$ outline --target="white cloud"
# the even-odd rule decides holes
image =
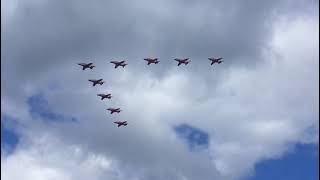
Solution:
[[[73,145],[67,145],[50,136],[42,136],[44,137],[34,139],[34,143],[32,146],[26,147],[19,146],[13,156],[1,157],[1,178],[11,180],[25,179],[28,180],[40,180],[44,179],[53,180],[90,179],[115,179],[117,176],[116,168],[112,160],[106,158],[104,155],[94,154],[87,151],[83,148]]]

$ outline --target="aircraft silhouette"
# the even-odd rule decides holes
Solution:
[[[207,58],[211,61],[211,65],[215,64],[213,63],[218,63],[219,64],[223,62],[222,59],[224,58],[221,57],[219,58]]]
[[[128,64],[125,64],[125,61],[111,61],[109,62],[115,65],[114,69],[115,68],[119,67],[117,66],[122,66],[123,68]]]
[[[120,113],[121,111],[121,109],[119,108],[109,108],[105,110],[111,111],[110,112],[110,114],[112,114],[116,112],[116,113]]]
[[[77,64],[83,67],[82,70],[84,70],[88,68],[92,69],[96,66],[93,65],[93,63],[79,63]]]
[[[190,58],[181,59],[177,58],[173,59],[178,62],[178,65],[176,66],[180,66],[181,64],[185,64],[186,65],[192,61],[188,59]]]
[[[127,125],[127,121],[115,121],[114,123],[118,125],[118,127],[122,126],[126,126]]]
[[[101,97],[101,101],[102,100],[106,98],[111,99],[111,97],[112,97],[110,93],[108,94],[98,94],[96,95]]]
[[[159,60],[158,62],[158,58],[145,58],[144,60],[148,62],[147,65],[149,65],[153,63],[156,64],[160,62]]]
[[[87,80],[93,83],[93,87],[94,86],[97,84],[103,85],[102,84],[104,83],[103,79],[93,80],[91,79]]]

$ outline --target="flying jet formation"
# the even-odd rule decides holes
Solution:
[[[211,65],[215,64],[213,63],[218,63],[219,64],[223,62],[222,59],[224,58],[221,57],[219,58],[207,58],[211,61]]]
[[[93,63],[79,63],[77,64],[83,67],[82,70],[84,70],[88,68],[92,69],[96,66],[93,65]]]
[[[110,93],[108,94],[98,94],[96,95],[101,97],[101,100],[106,99],[104,98],[111,99],[111,97],[112,97]]]
[[[94,80],[90,79],[91,80],[87,80],[93,83],[93,87],[94,86],[97,84],[103,85],[102,84],[104,83],[103,79]]]
[[[148,62],[147,65],[149,65],[153,63],[156,64],[160,62],[159,60],[158,62],[158,58],[145,58],[144,60]]]
[[[192,61],[188,59],[190,58],[181,59],[177,58],[173,59],[178,62],[178,65],[176,66],[180,66],[181,64],[185,64],[186,65]]]
[[[112,114],[116,112],[116,113],[120,113],[121,111],[121,109],[119,108],[109,108],[105,110],[111,111],[110,112],[110,114]]]
[[[191,62],[190,58],[175,58],[174,60],[178,62],[177,66],[179,66],[182,64],[187,65]],[[143,58],[143,60],[145,60],[147,64],[148,65],[153,64],[157,64],[160,62],[157,58],[151,57],[147,57],[149,58]],[[223,62],[222,57],[210,57],[207,59],[211,61],[211,66],[215,64],[215,63],[219,64]],[[123,69],[126,65],[128,65],[125,60],[121,60],[123,61],[111,61],[109,62],[115,65],[114,67],[115,69],[122,65]],[[92,64],[94,63],[78,63],[78,65],[82,66],[82,70],[91,69],[92,69],[96,66]],[[97,84],[102,85],[105,83],[102,78],[100,79],[89,79],[88,81],[93,83],[92,86],[96,86]],[[110,93],[106,94],[104,94],[100,93],[102,94],[97,94],[98,97],[101,97],[101,100],[107,99],[111,99],[112,97],[112,95]],[[109,109],[105,109],[110,112],[110,114],[116,113],[120,113],[122,110],[119,108],[107,108]],[[127,121],[116,121],[112,123],[118,124],[117,125],[117,127],[126,126],[128,125]]]
[[[118,124],[118,127],[122,126],[126,126],[127,125],[127,121],[116,121],[113,123]]]
[[[126,65],[125,61],[111,61],[110,63],[114,64],[116,66],[113,68],[117,68],[118,66],[122,66],[124,68],[127,64]]]

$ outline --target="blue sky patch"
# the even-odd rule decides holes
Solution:
[[[31,115],[34,117],[39,116],[45,120],[50,121],[56,122],[63,121],[68,121],[75,122],[77,121],[76,118],[72,117],[66,117],[60,114],[53,112],[50,108],[47,99],[46,100],[43,94],[37,94],[28,98],[27,102],[29,106]]]
[[[182,124],[177,126],[176,127],[175,125],[174,130],[178,136],[180,138],[185,141],[186,145],[187,144],[190,151],[196,151],[200,150],[207,149],[209,144],[209,137],[208,133],[207,133],[202,130],[191,126],[187,124]]]
[[[2,120],[1,121],[1,151],[3,151],[3,150],[8,154],[14,153],[13,152],[16,146],[19,142],[19,136],[13,128],[9,127],[9,125],[3,121],[9,122],[8,121],[4,119]]]
[[[267,160],[262,162],[258,164],[255,168],[256,174],[252,177],[248,178],[248,180],[307,180],[315,180],[319,179],[319,155],[317,154],[318,150],[318,146],[311,144],[312,145],[306,144],[299,144],[295,146],[294,152],[288,154],[282,158],[278,160]]]

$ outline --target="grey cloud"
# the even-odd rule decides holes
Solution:
[[[248,61],[256,61],[261,48],[266,45],[266,40],[270,37],[271,27],[264,25],[269,19],[273,9],[282,3],[274,2],[258,3],[254,1],[247,3],[243,3],[236,1],[226,1],[222,3],[214,1],[205,1],[189,4],[182,1],[171,3],[167,1],[157,4],[147,4],[147,8],[142,4],[147,2],[134,3],[127,1],[115,1],[101,2],[97,1],[89,3],[68,1],[57,1],[49,2],[31,3],[25,2],[16,9],[15,14],[5,26],[3,32],[3,37],[6,45],[2,52],[6,57],[4,61],[20,61],[25,63],[16,64],[15,69],[19,72],[26,72],[26,69],[34,69],[33,74],[44,72],[53,67],[58,67],[68,59],[74,62],[87,58],[93,58],[103,56],[107,58],[122,57],[136,60],[149,55],[160,56],[167,65],[174,56],[189,56],[199,61],[212,55],[225,56],[231,61],[236,61],[237,57],[244,57]],[[154,15],[152,11],[161,11]],[[165,16],[162,12],[170,14]]]

